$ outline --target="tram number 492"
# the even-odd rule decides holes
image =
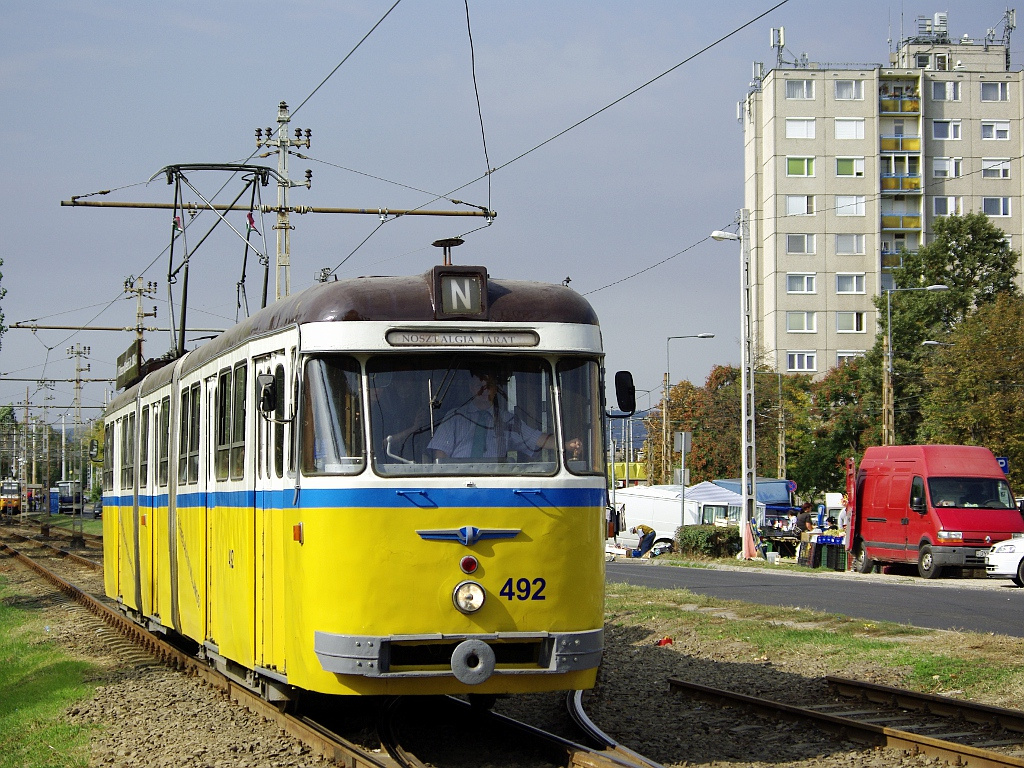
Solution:
[[[499,594],[510,601],[517,599],[521,601],[530,600],[545,600],[547,596],[543,594],[547,582],[542,578],[529,579],[524,577],[516,579],[510,578],[505,582]]]

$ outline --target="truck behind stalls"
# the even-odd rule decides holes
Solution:
[[[847,545],[852,554],[852,569],[868,574],[877,563],[916,563],[921,577],[936,578],[948,567],[985,569],[985,556],[992,544],[1009,538],[1015,533],[1024,532],[1024,518],[1018,509],[1005,475],[992,453],[985,447],[950,445],[869,446],[855,472],[852,459],[847,462],[847,491],[852,518]]]

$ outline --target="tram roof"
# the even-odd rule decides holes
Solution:
[[[235,326],[187,354],[180,373],[186,374],[253,337],[257,337],[299,324],[318,322],[357,322],[364,321],[407,322],[426,321],[457,325],[465,320],[436,320],[432,270],[420,276],[367,276],[317,284],[281,300],[255,313]],[[587,300],[567,286],[530,281],[492,279],[487,277],[487,316],[471,322],[508,323],[538,323],[542,322],[598,325],[597,315]],[[170,380],[172,364],[149,375],[145,388],[146,393]]]

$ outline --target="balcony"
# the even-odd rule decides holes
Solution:
[[[881,252],[881,266],[883,270],[891,270],[902,266],[902,252],[898,250],[893,250],[883,245]],[[907,253],[912,254],[917,252],[908,250]]]
[[[884,96],[880,98],[880,104],[879,108],[880,114],[900,114],[904,115],[911,114],[920,114],[920,97],[915,95],[906,95],[902,96]]]
[[[897,135],[882,135],[880,138],[880,148],[882,152],[921,152],[921,136]]]
[[[881,216],[881,227],[883,231],[917,231],[921,230],[922,224],[921,225],[922,218],[920,214],[907,214],[883,213]]]
[[[883,193],[888,192],[897,193],[916,192],[918,193],[922,191],[921,177],[920,173],[894,174],[890,174],[882,173],[880,180],[881,189]]]

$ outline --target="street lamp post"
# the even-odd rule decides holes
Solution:
[[[662,479],[667,481],[667,469],[671,467],[667,459],[668,451],[668,412],[670,377],[670,359],[669,355],[670,341],[674,339],[681,339],[692,338],[707,339],[714,338],[714,333],[697,333],[699,334],[671,336],[666,338],[666,371],[663,386],[663,411],[662,415],[663,427],[662,456]]]
[[[923,287],[899,288],[885,289],[887,300],[887,323],[883,363],[883,406],[882,445],[886,446],[895,445],[894,412],[893,370],[893,357],[891,316],[891,294],[895,292],[922,291],[939,292],[948,290],[949,286],[942,284],[936,284]]]
[[[749,530],[750,522],[755,519],[756,505],[756,441],[754,415],[753,334],[751,296],[752,289],[749,248],[749,215],[747,209],[741,209],[739,216],[740,233],[733,233],[717,230],[711,233],[711,238],[718,241],[728,240],[739,241],[741,250],[741,384],[742,476],[741,480],[742,502],[740,529],[743,559],[750,559],[755,556],[752,537]]]

